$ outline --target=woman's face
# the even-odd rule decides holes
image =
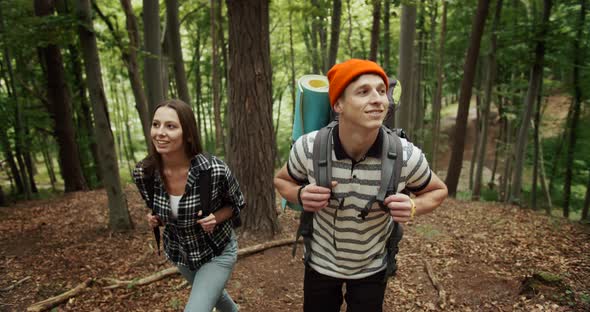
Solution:
[[[184,153],[183,131],[176,110],[169,107],[164,106],[157,109],[154,115],[150,132],[153,143],[158,153],[164,155],[171,155],[177,153]]]

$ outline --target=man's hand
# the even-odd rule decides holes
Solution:
[[[315,184],[307,184],[301,191],[300,195],[302,206],[305,211],[313,212],[317,212],[324,208],[328,205],[331,195],[331,189],[329,188],[318,186]],[[332,181],[332,189],[337,185],[337,181]]]
[[[217,223],[217,222],[216,218],[214,214],[209,214],[209,215],[201,219],[197,220],[197,224],[198,222],[202,227],[204,231],[208,233],[212,233],[214,230]],[[202,211],[199,211],[198,216],[201,217],[202,215]]]
[[[396,194],[386,197],[383,203],[389,208],[390,215],[391,215],[394,221],[403,223],[406,222],[411,221],[411,210],[412,204],[409,196],[405,194],[401,193]]]
[[[155,228],[161,225],[161,222],[158,216],[154,215],[153,216],[150,212],[147,216],[148,224],[153,228]]]

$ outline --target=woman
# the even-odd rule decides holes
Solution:
[[[179,100],[169,100],[161,103],[155,109],[150,133],[152,141],[150,155],[136,165],[133,174],[134,180],[144,200],[153,211],[147,217],[149,224],[154,228],[164,226],[164,248],[167,258],[176,265],[183,276],[193,287],[185,311],[196,311],[211,312],[214,306],[219,311],[227,312],[239,310],[224,288],[230,276],[237,257],[237,243],[233,229],[233,224],[238,224],[240,211],[244,206],[244,200],[238,184],[225,163],[216,157],[203,155],[194,115],[189,105]],[[210,184],[205,185],[210,189],[208,201],[210,207],[202,207],[200,194],[202,182],[209,178]]]

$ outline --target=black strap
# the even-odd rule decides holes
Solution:
[[[199,178],[200,205],[200,209],[202,213],[200,217],[196,217],[199,219],[204,218],[211,213],[210,205],[211,201],[211,184],[212,158],[211,154],[203,153],[203,155],[207,157],[207,159],[209,166],[208,168],[200,171]],[[205,240],[212,249],[215,255],[221,255],[221,250],[213,241],[209,233],[204,233]]]
[[[149,202],[148,205],[151,210],[152,216],[156,215],[154,208],[154,195],[155,183],[154,172],[153,168],[143,170],[147,170],[146,174],[144,178],[146,182],[146,190],[148,194],[148,198]],[[159,225],[152,228],[155,240],[156,240],[157,248],[158,255],[160,255],[160,243],[161,235]]]

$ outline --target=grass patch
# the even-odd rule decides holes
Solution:
[[[425,225],[417,225],[415,228],[417,233],[423,237],[429,240],[433,239],[441,235],[441,232],[433,227],[434,226],[427,224],[423,224]]]

